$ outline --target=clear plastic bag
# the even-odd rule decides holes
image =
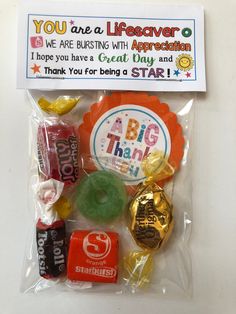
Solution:
[[[191,167],[191,133],[193,125],[193,93],[163,93],[88,91],[48,91],[32,90],[28,92],[32,108],[30,136],[30,152],[31,164],[29,172],[29,205],[32,216],[32,227],[27,244],[21,288],[25,292],[38,292],[48,288],[56,290],[99,291],[120,293],[131,292],[173,294],[191,294],[191,260],[188,245],[192,222],[191,207],[192,172]],[[170,145],[165,152],[175,170],[175,174],[158,183],[169,197],[174,207],[174,228],[166,244],[155,250],[146,250],[139,246],[132,235],[130,224],[130,212],[129,207],[139,187],[145,180],[140,164],[153,150],[164,151],[165,131],[170,135],[166,140]],[[120,214],[110,221],[88,217],[81,212],[78,203],[78,190],[84,181],[99,170],[103,170],[122,181],[126,188],[127,202],[120,210]],[[93,232],[98,232],[96,236],[105,243],[105,251],[108,246],[114,253],[113,263],[117,273],[109,282],[99,282],[98,277],[94,280],[69,280],[65,268],[71,265],[70,252],[73,242],[76,248],[83,249],[83,239]],[[36,227],[40,219],[48,226],[57,221],[65,221],[66,238],[63,244],[66,249],[64,267],[50,278],[46,278],[39,275],[40,254],[39,245],[36,241]],[[116,195],[111,193],[116,189],[118,194],[122,193],[112,186],[112,179],[108,179],[107,192],[108,196],[100,196],[106,204],[106,197],[110,197],[114,201]],[[161,110],[154,114],[159,116],[157,131],[149,113],[160,105]],[[61,131],[62,157],[58,158],[59,150],[55,151],[55,139]],[[126,163],[133,158],[138,167],[127,170]],[[118,140],[108,135],[108,126],[110,122],[109,130],[113,129],[114,134],[120,134],[119,145]],[[70,102],[69,107],[61,108],[55,112],[53,106],[58,107],[57,99],[61,104]],[[126,125],[144,118],[146,124],[130,124],[129,137]],[[61,170],[66,157],[71,157],[63,176]],[[181,135],[185,144],[181,153],[175,146],[181,145]],[[88,200],[92,199],[94,189],[87,190]],[[149,150],[140,144],[143,140],[150,144]],[[90,274],[96,275],[96,268],[99,263],[95,263]],[[111,236],[111,241],[103,236],[103,232]],[[110,264],[107,260],[98,259],[102,262]],[[145,114],[150,116],[150,121],[146,119]],[[43,105],[39,106],[43,96]],[[134,114],[131,122],[130,113]],[[122,119],[123,125],[118,125]],[[59,205],[55,211],[55,204]]]

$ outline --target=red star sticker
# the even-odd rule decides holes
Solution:
[[[33,65],[35,66],[31,67],[31,68],[34,74],[38,73],[42,73],[40,71],[40,67],[42,67],[35,64]]]
[[[191,73],[188,72],[185,74],[187,78],[191,77]]]

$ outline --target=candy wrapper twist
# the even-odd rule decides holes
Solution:
[[[152,271],[153,265],[152,257],[154,252],[160,249],[170,236],[174,226],[173,211],[173,205],[164,191],[158,184],[157,182],[164,180],[169,177],[173,176],[175,169],[169,164],[167,159],[161,151],[155,151],[146,157],[142,163],[142,168],[146,178],[144,182],[139,185],[136,193],[130,204],[129,209],[130,219],[131,217],[130,230],[136,244],[144,250],[140,252],[131,252],[124,260],[124,266],[126,274],[126,279],[129,278],[128,282],[138,287],[141,287],[149,282],[150,276]]]

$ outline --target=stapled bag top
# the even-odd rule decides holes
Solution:
[[[143,10],[143,5],[119,4],[99,4],[77,3],[50,2],[44,3],[37,1],[21,1],[19,9],[18,46],[18,64],[17,87],[29,89],[102,89],[125,90],[166,91],[206,91],[204,45],[204,15],[202,6],[171,6],[148,4]]]

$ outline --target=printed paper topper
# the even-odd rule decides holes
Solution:
[[[114,170],[122,176],[127,185],[134,185],[143,181],[145,177],[141,168],[141,162],[147,155],[154,151],[161,151],[175,169],[178,169],[183,156],[184,140],[181,127],[177,120],[176,114],[170,111],[168,105],[160,102],[158,97],[139,92],[115,92],[108,96],[105,96],[98,102],[91,106],[91,111],[86,113],[83,118],[83,122],[79,128],[81,144],[81,156],[92,156],[93,161],[93,165],[88,167],[87,171],[91,171],[97,169],[109,169]]]

